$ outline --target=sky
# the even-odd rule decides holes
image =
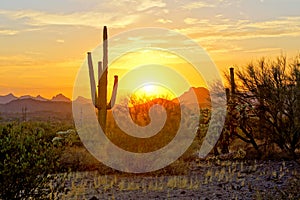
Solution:
[[[72,99],[74,85],[78,73],[86,58],[86,52],[91,51],[97,47],[101,42],[102,29],[104,25],[108,26],[109,37],[115,37],[127,31],[138,28],[157,27],[168,29],[184,35],[192,39],[206,51],[221,72],[232,66],[244,66],[263,57],[272,59],[283,54],[290,59],[299,54],[300,46],[300,0],[201,0],[197,1],[179,0],[83,0],[1,0],[0,7],[0,95],[12,93],[18,96],[29,94],[33,96],[40,95],[49,98],[61,93]],[[111,67],[109,73],[110,88],[113,74],[121,74],[131,69],[125,63],[123,69]]]

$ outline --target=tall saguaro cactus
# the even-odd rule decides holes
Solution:
[[[118,76],[114,75],[114,84],[111,99],[109,103],[107,105],[107,86],[108,80],[107,82],[108,66],[108,47],[107,34],[107,30],[106,26],[104,26],[103,33],[103,62],[99,61],[98,64],[98,91],[96,91],[96,88],[94,74],[92,58],[92,56],[91,52],[88,52],[87,55],[89,71],[91,90],[92,100],[95,107],[98,111],[98,120],[103,130],[105,131],[106,127],[106,122],[107,110],[111,109],[114,105],[116,98],[118,83]]]

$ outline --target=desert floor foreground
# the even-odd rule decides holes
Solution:
[[[294,161],[217,161],[213,162],[203,161],[199,161],[189,164],[186,175],[177,175],[167,176],[169,175],[154,176],[145,174],[141,175],[128,174],[114,175],[100,175],[98,171],[82,172],[73,172],[68,174],[65,181],[64,192],[56,194],[51,194],[60,199],[300,199],[300,166],[298,162]]]

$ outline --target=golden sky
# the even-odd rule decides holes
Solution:
[[[101,43],[102,29],[104,25],[108,26],[109,37],[116,37],[120,34],[135,28],[152,27],[167,28],[185,35],[198,43],[210,56],[220,71],[226,70],[229,66],[243,66],[262,57],[273,58],[282,54],[287,55],[289,59],[299,54],[300,42],[300,8],[298,0],[203,0],[196,1],[182,0],[145,0],[141,1],[133,0],[42,0],[2,0],[0,4],[0,95],[12,93],[18,96],[29,94],[35,96],[39,94],[49,99],[58,93],[62,93],[71,98],[74,84],[78,71],[84,62],[87,51],[92,51]],[[129,65],[122,65],[123,68],[111,66],[109,73],[121,75],[130,69]],[[197,77],[193,77],[192,71],[188,71],[189,80],[193,85]],[[202,86],[198,82],[194,86]],[[114,81],[110,78],[109,82]]]

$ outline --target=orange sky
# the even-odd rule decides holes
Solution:
[[[148,1],[122,0],[87,1],[79,0],[46,0],[42,3],[35,0],[2,0],[0,8],[0,95],[12,93],[18,96],[29,94],[35,96],[39,94],[49,99],[58,93],[62,93],[71,98],[74,84],[78,72],[86,57],[86,52],[94,49],[101,43],[102,27],[107,24],[110,38],[135,28],[150,27],[158,27],[171,29],[187,36],[194,40],[207,51],[221,72],[232,65],[243,66],[262,57],[273,58],[283,53],[290,58],[298,54],[300,45],[300,24],[299,3],[294,0],[283,1],[279,0],[237,0],[229,1],[225,0],[201,1],[158,0]],[[111,66],[109,73],[114,74],[122,74],[131,68],[124,63],[123,68]],[[197,86],[202,85],[195,82],[192,71],[187,70],[189,81]]]

